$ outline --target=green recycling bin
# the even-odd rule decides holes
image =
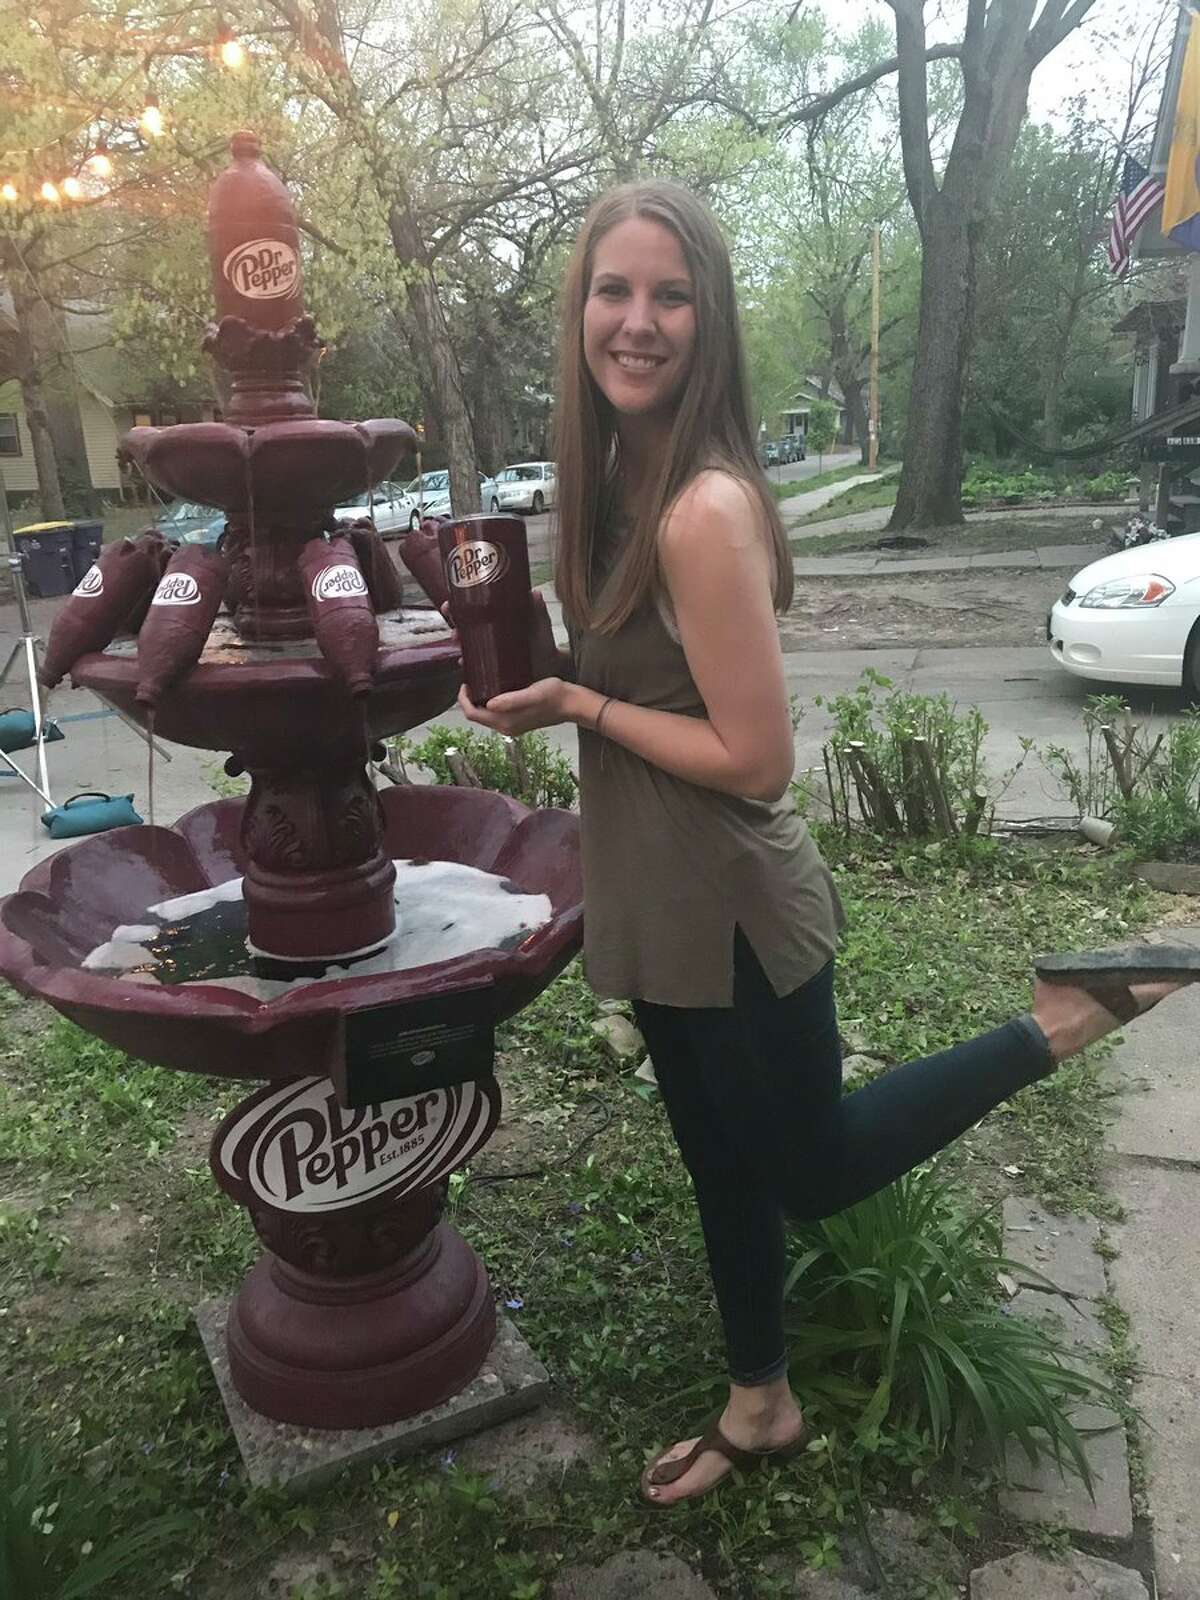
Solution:
[[[69,594],[76,584],[73,555],[74,523],[69,521],[55,521],[26,526],[13,532],[14,549],[21,561],[23,577],[30,593],[37,598],[50,598]]]
[[[103,537],[103,524],[101,520],[84,519],[75,521],[73,525],[72,546],[73,575],[76,583],[81,581],[100,554]]]

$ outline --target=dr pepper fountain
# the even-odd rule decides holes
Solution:
[[[322,344],[304,308],[301,255],[292,201],[246,132],[211,190],[208,228],[217,315],[204,346],[228,377],[224,420],[131,430],[121,447],[157,490],[221,508],[228,519],[219,547],[168,549],[154,533],[110,544],[61,612],[48,642],[44,676],[89,688],[163,738],[228,754],[227,772],[249,774],[248,796],[203,803],[170,826],[129,827],[86,839],[41,862],[0,906],[0,971],[23,993],[45,1001],[90,1033],[163,1068],[260,1083],[220,1123],[210,1149],[215,1182],[245,1208],[265,1249],[228,1306],[228,1378],[253,1413],[310,1429],[379,1429],[456,1397],[480,1372],[498,1331],[486,1267],[443,1216],[448,1174],[478,1152],[496,1127],[502,1101],[494,1067],[494,1027],[534,999],[578,950],[582,925],[577,819],[563,810],[531,810],[486,789],[374,785],[371,764],[382,738],[414,727],[453,705],[461,678],[460,642],[435,609],[403,609],[396,570],[371,524],[337,525],[330,510],[391,476],[417,442],[403,421],[318,419],[306,375]],[[510,519],[473,518],[457,538],[455,559],[509,566]]]

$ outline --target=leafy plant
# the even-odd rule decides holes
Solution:
[[[992,1208],[966,1212],[949,1181],[933,1166],[919,1169],[843,1213],[797,1230],[802,1250],[791,1266],[785,1288],[802,1312],[791,1334],[792,1376],[802,1391],[820,1395],[833,1409],[855,1407],[854,1432],[869,1450],[886,1422],[926,1430],[938,1451],[950,1444],[959,1460],[979,1441],[1001,1458],[1006,1442],[1015,1436],[1033,1462],[1047,1452],[1090,1482],[1088,1464],[1071,1413],[1079,1404],[1114,1401],[1102,1379],[1077,1369],[1066,1347],[1047,1329],[1007,1313],[997,1298],[998,1274],[1015,1266],[1001,1254],[1001,1230]]]
[[[853,693],[826,701],[816,696],[816,704],[827,704],[834,719],[833,732],[823,751],[829,811],[835,824],[849,831],[860,821],[875,833],[909,837],[976,835],[990,831],[996,801],[1021,765],[1007,774],[995,795],[987,777],[982,750],[988,727],[977,706],[961,714],[945,694],[930,697],[894,690],[891,681],[869,668]]]
[[[391,742],[391,754],[403,773],[410,762],[428,772],[434,783],[451,785],[458,782],[463,769],[483,787],[508,795],[533,808],[572,806],[579,787],[568,758],[552,746],[544,734],[534,732],[515,739],[435,724],[419,744],[401,738]]]
[[[1153,739],[1133,719],[1128,705],[1117,695],[1090,696],[1084,707],[1085,752],[1080,760],[1061,746],[1048,746],[1041,756],[1045,765],[1059,780],[1081,814],[1112,819],[1120,841],[1141,855],[1156,858],[1200,848],[1200,710],[1187,711]]]
[[[0,1594],[24,1600],[82,1600],[184,1532],[188,1520],[179,1516],[159,1517],[127,1535],[113,1537],[107,1530],[105,1509],[98,1505],[94,1485],[63,1477],[32,1438],[23,1435],[14,1417],[0,1413]]]

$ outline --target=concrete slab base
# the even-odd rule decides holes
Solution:
[[[250,1482],[257,1487],[269,1484],[300,1492],[314,1488],[348,1466],[410,1454],[469,1435],[539,1406],[550,1390],[549,1375],[510,1320],[500,1316],[496,1340],[478,1376],[458,1395],[430,1411],[374,1429],[342,1430],[307,1428],[275,1422],[251,1410],[236,1392],[230,1378],[225,1343],[229,1298],[207,1300],[193,1310]]]

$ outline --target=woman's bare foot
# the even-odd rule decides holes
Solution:
[[[1123,1025],[1103,1003],[1103,995],[1075,985],[1046,982],[1040,979],[1035,982],[1033,1017],[1045,1035],[1055,1060],[1061,1061]],[[1186,984],[1160,982],[1129,985],[1129,992],[1139,1004],[1141,1014]]]
[[[784,1377],[772,1383],[749,1388],[731,1384],[729,1401],[720,1419],[720,1429],[730,1443],[746,1450],[758,1452],[779,1449],[794,1442],[803,1432],[805,1419]],[[728,1459],[714,1451],[706,1450],[682,1477],[670,1484],[647,1484],[645,1492],[657,1506],[666,1506],[700,1496],[729,1474],[733,1467]],[[657,1458],[655,1466],[682,1459],[694,1448],[697,1438],[681,1442]]]

